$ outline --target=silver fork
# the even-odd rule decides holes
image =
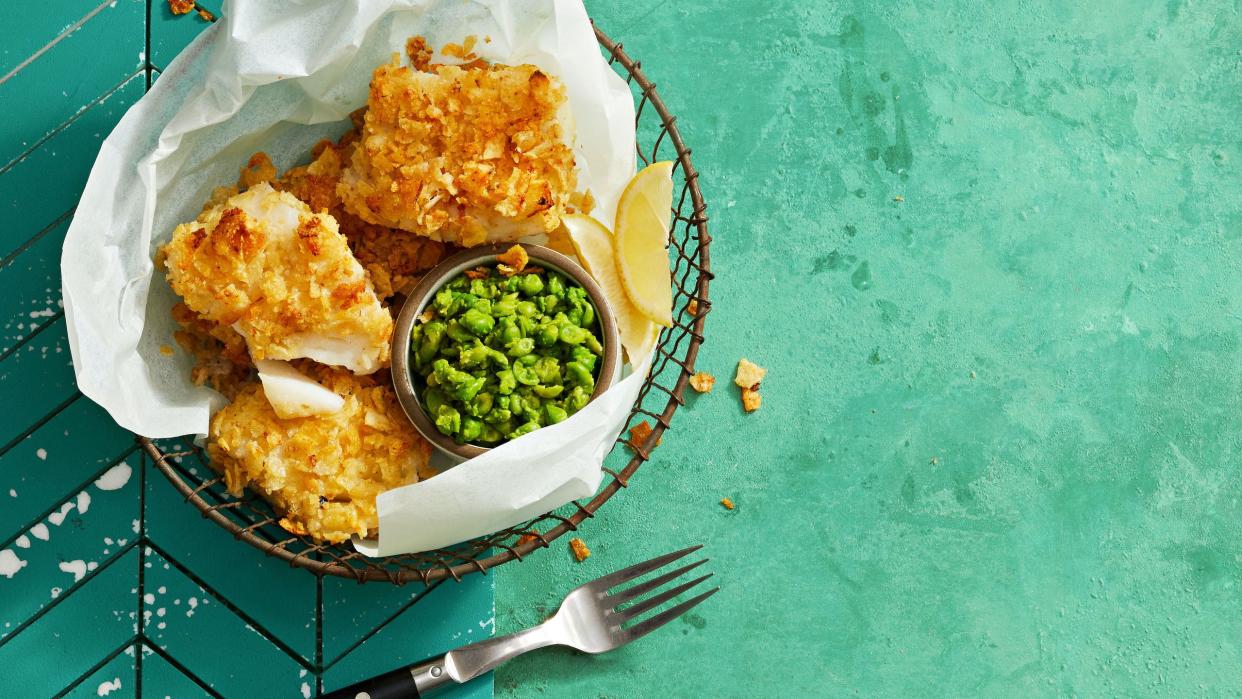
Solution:
[[[325,699],[408,699],[421,697],[452,683],[464,683],[525,652],[552,645],[562,645],[593,654],[606,652],[642,637],[685,613],[718,591],[717,586],[625,628],[624,624],[688,591],[711,577],[709,573],[649,596],[645,596],[705,563],[708,559],[699,560],[635,585],[610,593],[611,589],[655,571],[699,549],[699,545],[654,558],[588,582],[570,591],[553,617],[530,629],[464,646],[440,656],[369,679],[325,695]]]

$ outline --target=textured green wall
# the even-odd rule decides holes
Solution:
[[[715,305],[699,366],[721,378],[715,393],[691,400],[649,466],[582,531],[595,555],[577,565],[563,546],[497,571],[498,625],[501,632],[540,620],[564,589],[615,567],[689,543],[706,542],[723,590],[697,613],[621,652],[593,658],[552,650],[525,657],[499,672],[496,689],[504,696],[1225,695],[1242,688],[1242,483],[1238,468],[1240,327],[1242,26],[1236,3],[1214,2],[731,2],[587,2],[598,24],[644,61],[693,149],[712,220]],[[744,416],[729,380],[739,355],[770,367],[761,412]],[[723,495],[738,502],[732,513],[716,504]]]

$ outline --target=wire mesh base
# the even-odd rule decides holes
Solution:
[[[519,560],[578,527],[627,485],[668,427],[675,410],[684,404],[684,391],[694,368],[710,303],[707,292],[711,278],[706,209],[690,153],[654,85],[641,71],[641,65],[596,27],[595,34],[614,69],[626,79],[637,99],[637,154],[641,166],[660,160],[674,160],[674,216],[670,238],[675,313],[673,326],[662,331],[651,370],[616,445],[632,455],[621,470],[604,469],[610,478],[592,500],[575,502],[522,524],[447,549],[378,558],[367,558],[348,545],[323,544],[288,532],[277,525],[279,517],[264,500],[248,492],[238,499],[227,492],[222,479],[215,476],[202,449],[170,450],[145,438],[138,438],[144,450],[186,500],[237,538],[271,555],[316,574],[401,584],[417,581],[426,584],[486,571],[507,562]],[[649,418],[653,429],[641,443],[627,442],[628,428]]]

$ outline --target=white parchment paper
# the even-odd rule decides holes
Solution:
[[[214,187],[235,182],[240,165],[255,151],[265,150],[281,170],[306,160],[313,143],[347,131],[349,112],[365,104],[371,71],[403,48],[408,36],[423,35],[434,48],[476,35],[475,53],[486,59],[507,64],[532,63],[565,82],[575,126],[580,188],[589,188],[599,203],[595,216],[611,227],[617,198],[634,171],[634,105],[628,88],[602,58],[581,0],[311,0],[276,2],[226,2],[220,21],[208,29],[165,69],[150,92],[129,111],[103,144],[66,237],[62,260],[63,290],[70,345],[79,388],[124,427],[153,438],[206,434],[211,413],[224,402],[221,396],[188,380],[192,359],[178,350],[168,357],[160,349],[175,346],[170,309],[177,300],[151,259],[177,224],[194,218]],[[567,421],[519,439],[422,483],[392,491],[379,498],[381,537],[366,550],[379,555],[432,549],[506,527],[597,490],[601,462],[619,431],[642,381],[629,377]]]

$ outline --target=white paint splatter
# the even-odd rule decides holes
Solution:
[[[304,668],[299,671],[299,678],[305,677],[306,676],[308,671]]]
[[[186,613],[186,617],[192,617],[196,608],[198,605],[198,600],[194,597],[190,597],[187,601],[189,608]]]
[[[87,511],[91,503],[91,496],[85,491],[81,491],[76,498],[76,504],[77,508],[81,514],[85,514]]]
[[[89,571],[93,571],[98,567],[98,563],[94,561],[91,561],[87,563],[87,570]]]
[[[0,574],[7,578],[12,578],[22,568],[27,565],[27,562],[19,559],[15,553],[9,549],[0,550]]]
[[[160,594],[166,594],[167,591],[166,586],[160,586],[156,591]]]
[[[36,457],[40,460],[46,461],[48,455],[46,449],[42,448],[38,448],[36,451]]]
[[[60,526],[69,513],[75,506],[73,502],[64,502],[58,512],[51,513],[48,517],[48,521],[55,526]]]
[[[21,534],[15,541],[16,545],[20,548],[29,548],[31,544],[27,536]]]
[[[166,628],[166,622],[160,622],[156,625],[158,629],[162,630]]]
[[[159,617],[164,617],[166,614],[166,608],[162,607],[156,610],[156,616]]]
[[[103,540],[104,544],[108,545],[110,546],[114,544],[113,538],[109,537],[105,537]]]
[[[37,318],[46,317],[53,317],[56,313],[55,311],[49,308],[38,311],[33,311],[29,313],[29,317],[33,319]]]
[[[303,682],[300,687],[302,695],[304,699],[310,699],[311,693],[311,689],[308,683]]]
[[[59,562],[59,569],[64,572],[73,574],[75,583],[79,581],[85,576],[87,569],[86,563],[79,558],[78,560]]]
[[[119,690],[123,687],[119,678],[115,678],[111,681],[105,681],[100,684],[97,689],[97,696],[102,697],[109,695],[113,691]]]
[[[10,497],[15,498],[17,497],[17,493],[15,489],[10,489],[9,492]]]
[[[153,604],[155,600],[154,594],[149,592],[144,595],[144,602],[147,604]]]
[[[53,587],[50,591],[51,598],[53,599],[57,598],[62,591],[62,589],[58,587]]]
[[[125,486],[128,482],[132,474],[132,469],[126,462],[121,462],[104,473],[99,479],[95,481],[95,486],[102,490],[109,491],[117,490]]]
[[[49,541],[49,531],[46,524],[41,522],[31,527],[30,532],[36,538],[45,541]]]
[[[136,519],[132,521],[132,530],[135,534],[139,533],[140,529],[140,521]]]

